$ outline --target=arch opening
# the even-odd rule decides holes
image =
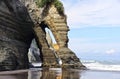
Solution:
[[[47,42],[48,44],[50,49],[57,50],[59,49],[59,47],[57,43],[53,34],[50,29],[46,28],[45,27],[46,35]]]
[[[62,61],[58,55],[57,56],[58,49],[59,51],[59,47],[52,32],[49,28],[45,28],[46,36],[46,37],[48,44],[49,48],[52,49],[57,61],[59,65],[62,65]]]
[[[30,43],[30,48],[28,50],[28,57],[29,63],[29,67],[41,67],[42,65],[42,59],[40,55],[41,55],[40,49],[39,49],[36,41],[35,38],[33,38],[31,44]]]

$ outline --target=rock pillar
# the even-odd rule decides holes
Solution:
[[[67,25],[66,19],[67,19],[65,15],[63,15],[59,14],[59,13],[53,4],[49,10],[48,14],[45,19],[45,21],[48,26],[53,33],[59,47],[59,51],[58,49],[57,54],[61,59],[63,64],[62,65],[63,68],[79,68],[84,67],[79,60],[79,57],[78,59],[74,52],[71,51],[68,47],[68,35],[69,27]]]
[[[41,56],[43,60],[42,63],[43,63],[43,67],[48,67],[50,68],[55,67],[53,68],[57,67],[57,63],[56,58],[54,54],[54,51],[50,49],[46,39],[46,34],[44,30],[45,29],[41,27],[45,27],[41,25],[37,25],[34,27],[35,33],[37,36],[38,44],[40,48],[41,52],[41,55],[43,56]]]

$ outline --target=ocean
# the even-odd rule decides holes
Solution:
[[[114,61],[110,60],[108,61],[104,61],[90,60],[82,60],[83,65],[85,65],[88,69],[93,70],[100,70],[113,71],[120,71],[120,61]]]
[[[7,71],[4,71],[0,72],[0,79],[120,79],[120,64],[119,62],[109,61],[110,62],[106,61],[101,61],[89,60],[85,60],[81,62],[89,69],[85,70],[73,69],[69,69],[53,68],[49,68],[45,69],[41,68],[32,68],[24,70]]]

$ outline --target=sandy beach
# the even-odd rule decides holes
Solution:
[[[55,69],[34,69],[22,70],[10,71],[6,71],[0,72],[0,79],[120,79],[120,72],[116,71],[117,72],[113,71],[109,71],[93,70],[72,70],[74,69],[70,70],[71,69],[67,70],[57,69],[53,68]]]

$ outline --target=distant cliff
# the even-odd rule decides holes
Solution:
[[[64,8],[62,4],[59,0],[1,0],[0,3],[0,57],[0,70],[7,70],[22,69],[29,68],[28,63],[29,65],[28,56],[27,54],[32,40],[34,37],[40,50],[40,57],[42,61],[43,65],[41,66],[45,67],[54,68],[54,67],[73,68],[79,68],[77,69],[85,68],[81,63],[77,57],[74,52],[71,51],[68,47],[68,34],[69,28],[67,25],[67,19],[65,14],[64,13]],[[46,34],[45,28],[47,28],[52,32],[57,43],[52,46],[48,41],[50,40],[45,38],[47,33]],[[54,45],[57,45],[57,51],[54,47]],[[63,61],[62,62],[62,64],[59,63],[59,60]]]

